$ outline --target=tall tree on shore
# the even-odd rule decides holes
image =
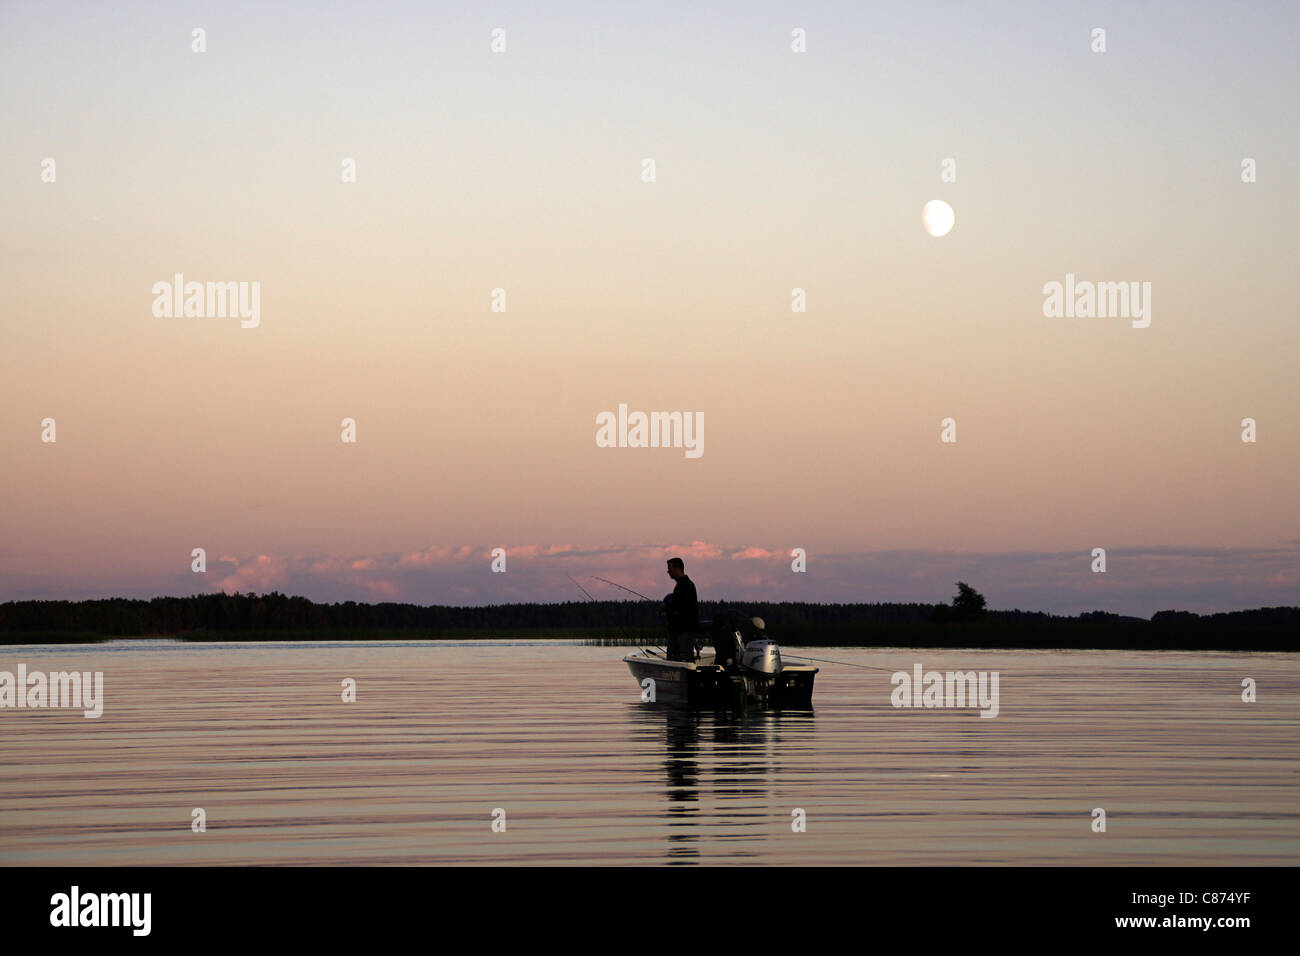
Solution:
[[[958,617],[971,617],[983,614],[986,608],[986,599],[966,582],[957,582],[958,592],[954,597],[952,603],[955,612]]]

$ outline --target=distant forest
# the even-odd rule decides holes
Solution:
[[[665,632],[656,601],[579,601],[462,607],[350,602],[323,604],[274,592],[267,594],[208,594],[147,600],[17,601],[0,604],[0,644],[82,642],[125,637],[171,637],[193,640],[325,640],[567,637],[614,643],[662,643]],[[985,610],[983,598],[966,585],[952,604],[843,604],[701,601],[700,618],[709,619],[723,606],[764,618],[770,636],[787,645],[1015,648],[1112,648],[1294,651],[1300,648],[1300,607],[1278,607],[1202,615],[1181,611],[1161,611],[1149,620],[1097,611],[1070,617],[1037,612]]]

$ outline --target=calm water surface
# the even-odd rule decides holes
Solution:
[[[889,673],[821,664],[811,713],[690,716],[645,703],[621,658],[628,650],[546,642],[209,644],[122,642],[107,645],[0,648],[0,669],[104,671],[104,716],[88,721],[77,711],[0,709],[0,864],[122,865],[241,864],[1296,864],[1300,856],[1300,658],[1273,654],[815,649],[807,654],[894,669],[999,671],[1001,715],[986,720],[973,711],[893,709]],[[357,680],[358,702],[341,702],[341,680]],[[1241,680],[1257,680],[1258,702],[1241,702]],[[1091,810],[1107,811],[1107,833],[1092,833]],[[207,833],[191,832],[191,811],[206,810]],[[507,831],[491,832],[493,809],[505,809]],[[807,832],[791,831],[796,807],[807,813]]]

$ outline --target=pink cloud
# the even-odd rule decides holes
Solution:
[[[753,546],[751,546],[730,554],[731,560],[765,559],[777,557],[781,552],[771,551]]]
[[[455,559],[462,556],[465,552],[465,548],[455,549],[449,546],[438,546],[432,545],[424,550],[404,553],[399,557],[397,562],[398,566],[426,566]]]
[[[274,559],[264,554],[259,554],[251,563],[242,565],[216,585],[218,589],[228,593],[253,591],[262,592],[283,586],[287,579],[286,568],[284,559]]]
[[[673,546],[658,549],[667,557],[678,556],[684,559],[688,557],[698,559],[704,559],[720,557],[723,553],[723,549],[719,546],[696,540],[687,546]]]

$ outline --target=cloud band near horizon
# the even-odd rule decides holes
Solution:
[[[671,590],[663,563],[674,554],[683,558],[703,600],[869,603],[944,603],[951,599],[957,579],[969,582],[988,598],[990,608],[1031,610],[1067,614],[1098,610],[1147,617],[1160,610],[1177,609],[1203,613],[1266,606],[1300,605],[1300,541],[1291,540],[1272,548],[1138,547],[1107,549],[1107,572],[1093,573],[1091,548],[1068,552],[981,552],[901,550],[849,553],[808,553],[806,573],[792,572],[791,549],[694,541],[688,544],[585,545],[571,544],[434,545],[414,551],[367,554],[208,554],[207,572],[149,576],[138,569],[120,569],[122,577],[75,590],[55,575],[34,573],[12,583],[0,599],[84,599],[113,596],[148,597],[209,592],[282,592],[315,600],[460,605],[586,600],[573,578],[596,599],[621,600],[628,595],[592,577],[598,574],[655,598]],[[506,572],[494,574],[491,567],[493,547],[506,549]]]

